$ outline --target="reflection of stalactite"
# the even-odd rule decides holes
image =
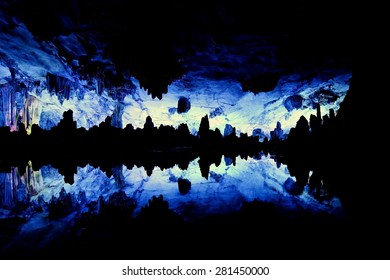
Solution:
[[[23,179],[27,188],[29,195],[33,196],[40,192],[43,188],[43,178],[41,172],[41,170],[35,171],[34,171],[31,163],[29,160],[27,167],[26,165],[26,171],[23,175]]]
[[[140,184],[137,189],[133,192],[132,199],[136,202],[138,202],[139,201],[142,194],[145,189],[144,188],[144,183],[147,182],[144,178],[140,183]]]
[[[122,188],[126,186],[126,182],[122,171],[122,165],[118,165],[118,166],[112,168],[112,173],[116,183],[119,188]]]
[[[32,196],[37,194],[42,189],[43,183],[43,179],[40,171],[33,171],[30,163],[26,168],[26,172],[22,174],[19,173],[19,169],[16,167],[12,167],[9,173],[0,173],[0,207],[7,209],[11,209],[15,207],[18,203],[27,203],[30,201],[26,201]]]
[[[12,175],[11,173],[0,173],[0,206],[3,208],[8,209],[12,209],[14,206],[14,188],[13,184]]]
[[[18,172],[17,168],[12,167],[10,173],[2,173],[0,179],[0,186],[1,206],[7,209],[12,209],[17,203],[17,188],[19,185],[20,177],[18,176]]]

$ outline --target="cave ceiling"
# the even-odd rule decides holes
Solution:
[[[100,78],[105,88],[131,89],[133,77],[154,98],[161,99],[168,91],[168,87],[173,81],[186,78],[188,74],[215,79],[238,81],[244,90],[257,93],[270,91],[274,88],[280,76],[300,72],[315,75],[329,69],[350,69],[352,59],[352,23],[350,19],[351,8],[336,1],[291,1],[285,4],[274,1],[187,1],[170,0],[166,1],[103,1],[48,0],[38,1],[17,0],[0,3],[2,32],[0,54],[2,67],[8,67],[14,76],[20,71],[29,82],[48,81],[47,75],[55,75],[70,80]],[[34,40],[42,51],[55,55],[62,66],[55,66],[53,62],[41,61],[50,64],[41,74],[29,74],[27,67],[29,53],[24,54],[22,58],[8,48],[14,48],[12,40],[24,32],[14,31],[25,27],[32,36],[29,40]]]

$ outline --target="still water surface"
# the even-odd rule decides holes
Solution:
[[[197,159],[191,162],[186,170],[182,170],[178,166],[168,169],[154,168],[152,173],[149,177],[143,166],[130,169],[123,165],[112,169],[112,174],[109,178],[105,172],[91,166],[78,167],[72,184],[65,183],[64,178],[57,170],[49,165],[43,167],[38,171],[33,171],[31,164],[26,167],[26,171],[22,175],[19,168],[11,168],[10,173],[0,173],[0,217],[5,218],[15,215],[23,216],[28,219],[34,216],[34,210],[29,206],[43,200],[48,203],[54,197],[58,197],[63,187],[67,193],[73,194],[76,199],[82,196],[85,202],[98,200],[100,196],[107,200],[110,195],[120,190],[124,192],[136,202],[136,207],[133,214],[137,215],[142,207],[146,205],[153,196],[162,196],[169,204],[169,208],[186,219],[190,219],[212,214],[227,214],[239,210],[243,203],[256,200],[273,203],[279,210],[292,213],[303,210],[315,213],[323,212],[338,217],[343,217],[343,209],[339,198],[329,193],[325,185],[320,188],[313,189],[309,183],[303,187],[296,186],[294,176],[290,176],[287,165],[278,163],[269,155],[263,155],[256,158],[249,158],[245,159],[237,158],[235,164],[228,158],[223,157],[220,166],[211,165],[208,179],[202,177]],[[192,185],[185,191],[179,191],[178,184],[179,178],[187,179]]]

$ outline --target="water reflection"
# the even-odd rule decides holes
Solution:
[[[279,211],[292,213],[304,210],[314,213],[325,212],[340,218],[343,214],[340,200],[327,189],[318,170],[310,171],[309,177],[306,184],[298,183],[295,177],[290,175],[288,167],[276,161],[269,155],[260,155],[255,158],[238,158],[234,160],[224,156],[219,164],[211,164],[207,177],[203,175],[199,165],[199,158],[193,160],[184,170],[177,165],[167,169],[155,167],[150,172],[143,167],[134,166],[128,169],[125,165],[118,165],[107,172],[89,165],[77,168],[73,184],[66,183],[62,174],[50,165],[43,166],[35,172],[30,161],[25,169],[12,167],[9,173],[0,173],[0,216],[4,218],[14,215],[33,216],[37,205],[59,198],[62,190],[78,199],[83,196],[84,203],[90,201],[107,200],[115,192],[122,191],[134,201],[135,207],[133,215],[138,215],[143,206],[147,205],[149,200],[160,195],[168,202],[169,208],[187,220],[214,214],[226,214],[239,211],[244,202],[249,202],[257,200],[274,204]]]
[[[43,185],[43,179],[40,171],[33,171],[30,161],[27,166],[20,168],[15,167],[11,167],[9,173],[0,172],[0,211],[4,213],[11,214],[16,214],[29,207],[30,199],[38,194],[42,191]]]
[[[170,168],[134,166],[130,168],[124,164],[102,169],[89,164],[75,168],[73,183],[67,183],[60,170],[49,165],[34,169],[34,163],[30,163],[25,167],[11,167],[7,173],[3,166],[0,176],[0,258],[30,259],[112,259],[164,259],[168,255],[175,258],[191,258],[195,256],[203,258],[237,258],[237,251],[243,256],[255,247],[261,258],[293,258],[301,246],[302,238],[309,238],[319,246],[334,246],[334,242],[343,243],[347,236],[344,231],[345,213],[339,198],[327,187],[327,181],[317,169],[298,179],[290,174],[292,169],[268,155],[259,154],[255,157],[238,157],[233,160],[226,157],[208,167],[207,177],[198,157],[184,166],[177,164]],[[307,257],[319,257],[322,252],[314,247],[306,248]],[[301,183],[304,176],[308,178],[306,184]]]

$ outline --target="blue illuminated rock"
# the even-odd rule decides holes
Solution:
[[[210,118],[212,118],[223,115],[224,113],[222,108],[219,107],[217,108],[211,112],[210,113]]]
[[[284,135],[283,129],[281,127],[281,123],[278,121],[275,129],[272,131],[270,133],[271,140],[283,140],[285,138]]]
[[[229,124],[226,124],[225,127],[223,136],[225,137],[233,134],[234,136],[236,133],[236,129]]]
[[[299,109],[302,107],[303,103],[303,97],[299,95],[294,95],[287,97],[283,104],[284,104],[285,108],[290,112],[295,109]]]
[[[114,109],[113,113],[111,117],[111,124],[113,127],[122,128],[123,126],[122,119],[124,110],[124,106],[121,102],[117,102]]]
[[[303,188],[296,183],[290,176],[283,184],[283,188],[285,189],[287,193],[294,195],[300,195],[302,193],[303,189]]]

